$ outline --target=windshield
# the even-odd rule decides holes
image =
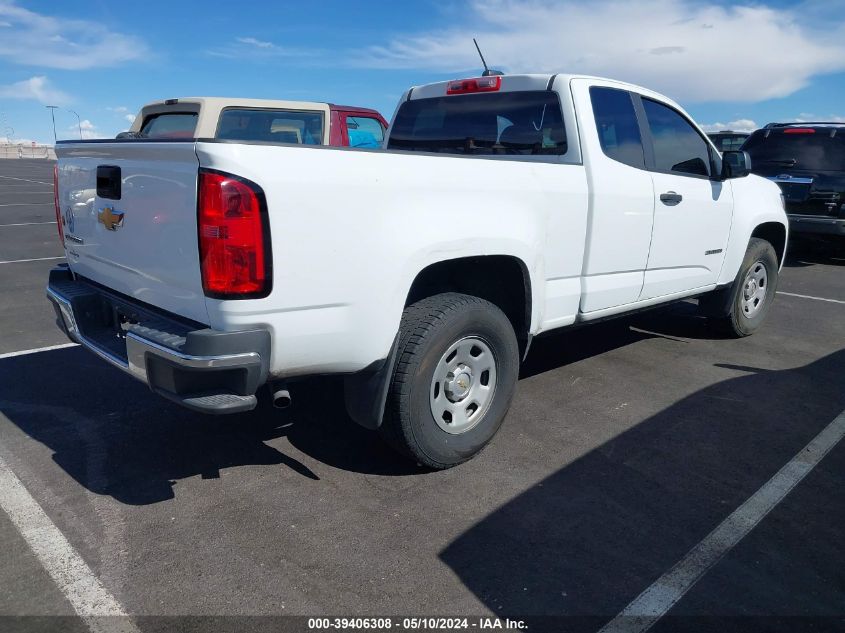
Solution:
[[[830,135],[836,128],[809,128],[815,132],[785,133],[785,130],[758,130],[747,140],[742,149],[750,154],[753,168],[758,167],[765,170],[783,168],[791,168],[814,171],[845,171],[845,134]]]
[[[567,147],[566,135],[559,101],[556,93],[544,91],[526,91],[494,94],[472,94],[405,101],[397,111],[387,148],[457,154],[506,154],[517,155],[550,154],[561,155],[566,153]]]

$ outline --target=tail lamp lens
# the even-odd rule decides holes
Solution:
[[[64,245],[63,222],[59,200],[58,187],[58,166],[54,164],[54,172],[53,176],[54,184],[54,203],[58,232],[61,244]]]
[[[204,291],[207,296],[222,299],[257,298],[268,295],[272,282],[272,272],[266,209],[263,192],[256,184],[235,176],[218,172],[201,170],[199,176],[198,199],[198,229],[202,279]]]

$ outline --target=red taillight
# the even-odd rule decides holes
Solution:
[[[58,169],[57,165],[54,165],[54,203],[58,232],[61,244],[64,245],[63,222],[59,201],[58,186]]]
[[[813,134],[817,131],[813,128],[784,128],[784,134]]]
[[[461,94],[479,92],[487,92],[498,91],[501,87],[501,76],[490,76],[484,77],[451,81],[447,86],[447,95]]]
[[[203,287],[207,296],[221,299],[256,298],[268,295],[272,281],[272,269],[265,201],[262,190],[254,183],[232,175],[201,169],[199,176],[198,199],[198,224],[199,246]]]

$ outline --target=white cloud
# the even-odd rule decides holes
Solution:
[[[845,116],[835,115],[817,116],[811,113],[801,113],[799,116],[791,120],[798,122],[803,122],[818,121],[834,123],[845,123]]]
[[[78,136],[81,128],[81,134],[83,139],[87,139],[106,138],[103,134],[98,131],[97,126],[92,123],[89,119],[82,119],[82,120],[67,127],[67,129],[74,137]]]
[[[254,46],[260,48],[275,48],[275,46],[272,42],[266,41],[262,41],[252,37],[239,37],[235,40],[241,43]]]
[[[128,108],[124,106],[117,106],[113,107],[107,107],[104,109],[111,113],[115,116],[119,116],[121,120],[124,120],[131,124],[133,123],[136,117],[133,111]]]
[[[37,13],[19,6],[12,0],[0,0],[0,23],[4,24],[3,33],[0,39],[0,58],[19,64],[73,70],[97,67],[114,66],[127,61],[143,58],[149,53],[146,45],[139,37],[111,31],[101,21],[59,18]]]
[[[726,123],[718,122],[710,124],[704,124],[700,126],[704,131],[709,133],[729,130],[735,132],[752,132],[760,127],[756,122],[750,119],[738,119]]]
[[[726,123],[718,122],[710,124],[704,124],[700,127],[706,132],[716,132],[728,130],[736,132],[751,132],[763,126],[750,119],[738,119]],[[820,121],[832,123],[845,123],[845,116],[836,115],[818,116],[811,113],[801,113],[797,116],[777,119],[777,122],[803,122]]]
[[[30,100],[35,100],[46,105],[62,105],[70,101],[69,95],[53,87],[47,77],[43,76],[34,76],[29,79],[6,85],[0,85],[0,98]]]
[[[324,49],[281,46],[269,41],[265,41],[252,37],[236,37],[234,41],[224,46],[204,51],[210,56],[237,59],[245,58],[249,59],[292,58],[316,58],[325,54]]]
[[[683,101],[755,101],[786,96],[807,85],[815,75],[845,70],[845,20],[808,24],[799,19],[797,11],[771,8],[760,5],[728,7],[697,0],[596,0],[586,3],[569,0],[477,0],[470,4],[465,27],[398,35],[385,44],[351,52],[350,63],[357,67],[422,70],[454,73],[477,72],[481,64],[471,40],[476,36],[490,66],[513,72],[570,72],[607,76],[642,84]]]

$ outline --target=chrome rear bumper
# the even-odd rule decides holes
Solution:
[[[104,360],[148,385],[154,392],[191,409],[208,413],[233,413],[254,408],[257,402],[255,392],[266,381],[269,362],[270,336],[266,330],[227,332],[212,330],[159,312],[154,308],[114,293],[81,279],[74,279],[66,266],[52,270],[46,293],[56,312],[58,324],[72,341],[80,344]]]

